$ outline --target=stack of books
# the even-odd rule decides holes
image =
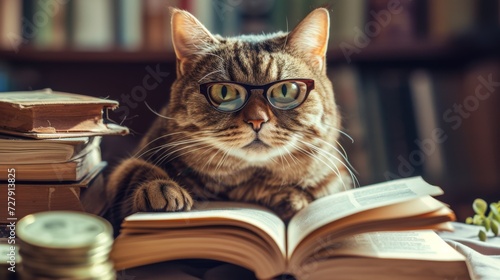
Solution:
[[[101,174],[107,163],[102,161],[100,147],[102,135],[119,134],[123,135],[128,133],[128,128],[108,123],[102,113],[119,105],[116,101],[69,93],[55,92],[49,89],[36,91],[0,93],[0,161],[0,201],[8,202],[8,209],[0,212],[0,224],[6,224],[33,213],[51,210],[66,210],[85,211],[100,215],[105,203],[96,203],[95,197],[104,199],[103,179]]]

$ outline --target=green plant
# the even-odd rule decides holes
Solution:
[[[500,220],[500,201],[491,203],[488,208],[487,202],[479,198],[474,200],[472,207],[475,213],[474,217],[468,217],[465,222],[468,224],[472,224],[476,225],[483,226],[485,230],[481,229],[478,234],[478,236],[481,241],[487,241],[487,233],[491,230],[495,236],[499,236]],[[489,214],[488,212],[489,207]]]

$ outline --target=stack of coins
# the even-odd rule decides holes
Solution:
[[[20,254],[23,260],[20,276],[23,280],[51,279],[86,280],[97,279],[102,280],[115,279],[115,271],[109,257],[113,242],[112,227],[106,220],[93,215],[78,212],[62,211],[52,211],[29,215],[20,220],[17,226],[17,234],[20,246]]]

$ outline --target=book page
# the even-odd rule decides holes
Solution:
[[[185,212],[151,213],[136,213],[126,218],[122,228],[138,228],[142,227],[147,228],[184,228],[200,226],[234,225],[239,226],[250,225],[259,229],[271,238],[278,247],[284,258],[286,254],[285,247],[285,225],[281,219],[268,209],[260,206],[246,203],[230,202],[204,202],[196,204],[193,210]]]
[[[350,190],[321,198],[313,202],[307,207],[296,214],[289,223],[287,237],[288,244],[287,244],[289,255],[306,236],[315,230],[325,225],[341,218],[346,217],[355,213],[378,207],[402,202],[426,195],[438,195],[444,193],[439,187],[433,186],[424,181],[421,177],[412,177],[414,178],[403,179],[386,182]]]
[[[395,259],[412,259],[436,261],[458,261],[465,260],[464,256],[459,253],[447,244],[433,231],[426,230],[422,231],[381,232],[364,233],[352,236],[326,247],[319,251],[313,256],[316,260],[328,258],[335,256],[358,256]]]

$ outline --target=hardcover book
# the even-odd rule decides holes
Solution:
[[[118,107],[118,102],[111,100],[70,93],[56,92],[49,89],[21,92],[8,92],[0,93],[0,112],[2,112],[2,118],[0,118],[0,128],[2,128],[2,133],[16,134],[22,133],[33,134],[52,134],[72,132],[91,132],[95,134],[114,134],[104,121],[103,113],[107,110]],[[69,138],[76,135],[68,135]]]
[[[0,134],[0,164],[9,164],[13,163],[20,164],[30,164],[57,163],[66,162],[80,157],[86,154],[94,148],[100,145],[101,141],[101,136],[89,137],[57,138],[51,139],[37,140],[5,135]]]

